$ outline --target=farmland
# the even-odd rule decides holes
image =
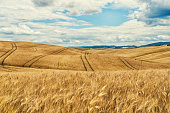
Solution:
[[[24,67],[32,68],[51,69],[64,70],[87,71],[100,71],[102,70],[106,71],[129,70],[133,69],[137,70],[156,69],[170,69],[170,46],[149,47],[145,47],[128,49],[112,49],[96,50],[92,50],[82,51],[77,49],[73,49],[59,46],[43,44],[24,42],[0,42],[0,61],[1,65],[11,66]]]
[[[169,103],[170,95],[170,91],[169,87],[170,81],[170,46],[147,47],[135,48],[111,49],[94,49],[84,50],[74,49],[53,45],[25,42],[11,42],[5,41],[0,43],[0,61],[1,65],[0,70],[0,112],[5,113],[77,113],[144,113],[170,113],[170,101]]]

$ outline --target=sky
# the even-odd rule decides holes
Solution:
[[[64,46],[68,47],[71,46],[81,46],[104,45],[142,45],[157,42],[162,42],[166,41],[170,42],[170,0],[0,0],[0,41],[21,41],[43,43]]]

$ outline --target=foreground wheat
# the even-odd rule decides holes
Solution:
[[[0,73],[0,112],[3,113],[78,113],[93,113],[97,112],[102,113],[163,113],[170,113],[170,85],[170,70],[150,70],[148,71],[137,71],[103,72],[81,72],[59,71],[51,71],[31,72],[27,73],[22,72],[14,73]]]

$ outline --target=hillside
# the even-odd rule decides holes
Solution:
[[[152,46],[150,47],[131,48],[117,49],[112,49],[98,50],[94,50],[92,49],[87,51],[93,54],[110,55],[115,56],[124,57],[130,60],[142,61],[146,63],[147,62],[154,63],[165,64],[170,65],[170,46]]]
[[[152,69],[170,69],[170,46],[146,47],[137,48],[115,49],[95,50],[93,49],[84,51],[53,45],[41,44],[37,43],[25,42],[13,42],[3,41],[5,42],[0,42],[0,62],[3,67],[1,67],[1,70],[4,70],[4,67],[10,66],[30,68],[52,69],[63,70],[89,71],[94,71],[107,70],[111,71],[118,70],[129,70]]]
[[[0,42],[0,59],[1,65],[15,66],[22,67],[44,68],[66,69],[69,69],[69,67],[72,67],[72,69],[77,68],[77,69],[80,68],[80,71],[83,66],[81,67],[76,65],[72,66],[72,64],[77,64],[81,62],[80,58],[77,58],[84,52],[77,50],[59,46],[43,44],[34,43],[26,42]],[[66,59],[70,59],[69,61]],[[64,62],[59,62],[62,61]],[[79,60],[76,60],[77,59]]]

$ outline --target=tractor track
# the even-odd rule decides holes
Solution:
[[[81,59],[83,63],[85,70],[86,71],[94,71],[94,70],[92,66],[88,60],[87,57],[87,53],[84,54],[86,55],[81,55]]]
[[[85,58],[92,71],[94,71],[93,67],[92,66],[87,58],[87,53],[85,53]]]
[[[137,69],[133,66],[126,60],[124,58],[120,57],[121,63],[122,61],[124,65],[125,64],[129,69],[135,70],[139,70]]]
[[[83,59],[83,56],[81,54],[81,59],[83,63],[84,69],[85,67],[85,71],[87,71],[87,68]]]
[[[1,65],[4,65],[5,60],[13,53],[17,50],[17,46],[16,43],[12,42],[14,43],[11,43],[12,47],[12,49],[11,49],[2,55],[0,58],[4,59],[1,61]]]
[[[139,55],[131,57],[132,58],[136,58],[141,57],[152,54],[165,52],[170,51],[170,49],[164,49],[166,50],[163,49],[161,50],[159,50],[151,52],[146,53]]]
[[[33,64],[42,58],[43,58],[50,55],[58,54],[66,50],[67,49],[69,48],[61,48],[63,49],[59,49],[57,52],[53,52],[47,55],[40,55],[33,58],[25,63],[24,63],[22,67],[32,67]]]

